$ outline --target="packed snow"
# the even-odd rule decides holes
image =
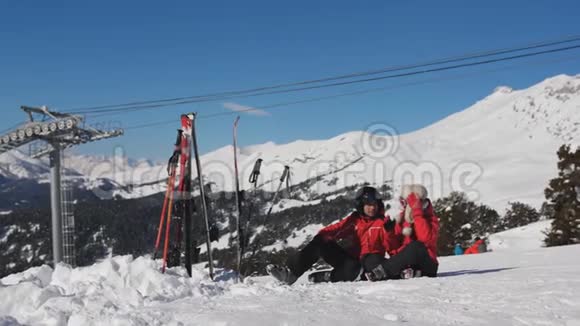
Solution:
[[[304,276],[293,286],[282,285],[267,276],[247,278],[244,283],[237,283],[230,273],[218,269],[215,282],[209,279],[207,271],[196,265],[190,279],[182,268],[172,268],[165,274],[159,273],[160,262],[143,257],[119,256],[110,258],[88,267],[74,269],[59,264],[55,270],[45,265],[3,278],[0,285],[0,325],[279,325],[554,325],[573,326],[580,325],[580,280],[577,276],[580,265],[580,245],[523,251],[502,251],[466,256],[441,257],[439,277],[377,282],[363,282],[324,284],[309,284]]]

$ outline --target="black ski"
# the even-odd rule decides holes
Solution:
[[[211,247],[210,230],[205,192],[198,148],[195,127],[195,113],[190,113],[187,117],[190,121],[191,128],[189,132],[192,139],[198,177],[202,213],[204,218],[206,231],[206,240],[210,278],[213,279],[214,270],[213,265],[213,261]],[[186,234],[186,266],[191,270],[191,257],[188,252],[191,248],[191,211],[189,211],[189,226],[188,221],[186,217],[186,227],[188,231]],[[191,159],[188,166],[191,170]],[[191,179],[189,179],[189,183],[191,184]]]
[[[242,206],[242,200],[240,191],[239,176],[238,164],[237,157],[237,128],[240,117],[239,116],[234,120],[233,131],[233,140],[234,162],[235,193],[236,207],[236,230],[237,234],[236,245],[236,262],[237,270],[239,274],[239,280],[242,281],[241,271],[242,249],[241,238],[242,240],[242,226],[241,222]]]

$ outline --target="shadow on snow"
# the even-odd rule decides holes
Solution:
[[[452,271],[439,273],[438,272],[437,277],[450,277],[463,275],[476,274],[481,274],[494,273],[509,270],[516,269],[516,267],[508,267],[506,268],[484,269],[474,269],[464,270]]]

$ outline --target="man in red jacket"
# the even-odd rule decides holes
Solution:
[[[357,194],[355,201],[356,211],[345,218],[320,230],[316,236],[301,250],[295,255],[288,258],[285,266],[268,265],[267,272],[279,280],[288,284],[292,284],[317,261],[322,258],[333,267],[329,280],[333,282],[342,281],[354,281],[361,273],[361,261],[368,255],[384,256],[386,252],[394,250],[400,246],[399,239],[395,235],[393,230],[387,231],[384,226],[385,222],[384,204],[381,197],[374,187],[363,187]]]

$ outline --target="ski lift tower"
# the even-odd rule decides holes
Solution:
[[[28,121],[19,127],[0,136],[0,154],[36,141],[43,141],[46,145],[30,155],[34,158],[49,155],[51,183],[50,189],[51,197],[52,237],[53,261],[55,265],[63,260],[63,230],[64,232],[65,263],[75,266],[74,247],[74,218],[71,212],[64,212],[67,219],[63,220],[62,208],[67,206],[62,191],[61,169],[62,151],[67,148],[77,145],[122,135],[123,129],[116,129],[105,131],[86,126],[83,116],[52,111],[44,106],[39,108],[35,107],[21,106],[22,110],[28,115]]]

